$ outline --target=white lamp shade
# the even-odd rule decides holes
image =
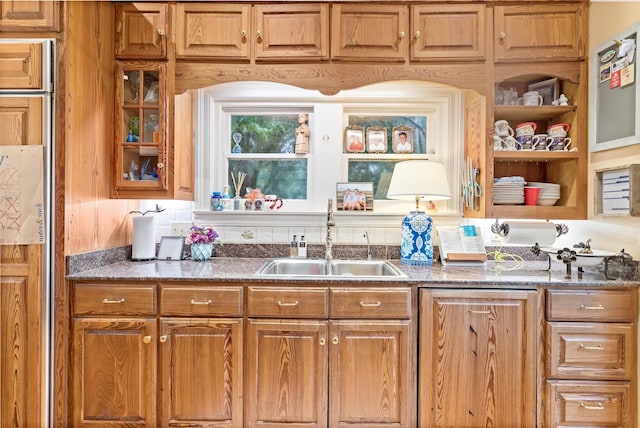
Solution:
[[[391,199],[414,200],[421,198],[429,200],[445,200],[451,198],[451,193],[447,177],[447,173],[445,167],[441,162],[426,160],[411,160],[397,163],[394,168],[387,193],[387,197]]]

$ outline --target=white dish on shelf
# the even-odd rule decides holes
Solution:
[[[553,206],[557,202],[559,198],[539,198],[538,201],[537,205],[542,206]]]
[[[576,253],[576,261],[571,264],[578,267],[590,267],[595,266],[599,264],[603,261],[605,257],[611,257],[617,255],[614,253],[609,251],[599,250],[592,250],[592,254],[586,253],[579,253],[580,249],[575,249]],[[548,254],[552,260],[557,262],[562,263],[564,262],[562,260],[557,258],[557,254],[560,249],[547,247],[542,247],[544,248],[540,248],[541,251]]]

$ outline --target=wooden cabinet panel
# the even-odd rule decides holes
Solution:
[[[584,57],[585,44],[584,7],[581,3],[530,5],[494,6],[494,53],[496,62],[509,61],[541,61],[564,60],[578,60]]]
[[[51,31],[55,32],[59,31],[60,15],[60,3],[57,1],[33,1],[11,0],[0,0],[0,32],[10,31],[19,32],[46,32]]]
[[[369,288],[332,288],[330,291],[330,317],[333,319],[352,318],[371,319],[406,319],[410,318],[411,312],[411,288],[401,289],[397,288],[391,289]]]
[[[154,285],[97,284],[87,283],[75,283],[73,299],[74,315],[152,315],[156,313],[156,297]]]
[[[249,287],[247,293],[247,316],[252,317],[302,318],[327,318],[328,314],[328,289],[323,287],[322,288],[300,287]]]
[[[288,3],[283,5],[277,4],[258,4],[254,5],[256,39],[255,48],[255,61],[266,60],[285,60],[289,61],[324,60],[329,59],[329,4],[325,3],[317,4],[294,4]]]
[[[548,381],[546,385],[546,393],[550,400],[547,419],[549,427],[558,428],[599,427],[635,427],[636,423],[633,418],[633,403],[632,399],[633,393],[630,382],[590,382],[568,381]]]
[[[410,401],[411,391],[410,321],[331,321],[330,328],[331,343],[330,348],[330,375],[329,427],[400,427],[411,426],[410,417],[415,404]]]
[[[160,410],[160,420],[163,426],[210,426],[236,428],[242,428],[242,399],[243,395],[242,368],[243,356],[242,319],[160,319],[160,360],[162,391]]]
[[[631,380],[635,373],[634,367],[635,363],[634,335],[635,331],[632,324],[592,323],[547,323],[547,345],[548,377],[562,379],[596,379]]]
[[[217,4],[195,3],[177,3],[176,41],[176,58],[213,58],[223,60],[249,60],[252,32],[250,18],[251,4]]]
[[[407,56],[407,49],[409,37],[408,12],[408,7],[401,5],[374,5],[337,3],[332,5],[332,13],[331,24],[332,28],[331,55],[332,60],[392,62],[404,62]]]
[[[327,426],[327,380],[328,376],[327,341],[327,321],[297,320],[277,321],[249,320],[247,335],[246,382],[247,386],[245,427],[310,427],[319,428]]]
[[[10,96],[6,97],[0,97],[0,145],[42,145],[43,101],[40,97]]]
[[[28,90],[43,89],[42,48],[42,43],[0,43],[2,51],[0,58],[0,89],[20,90],[24,89]]]
[[[634,322],[636,295],[631,289],[615,290],[561,290],[547,290],[547,301],[546,305],[547,319],[551,321],[573,321],[596,322]]]
[[[161,285],[160,293],[161,303],[160,316],[180,316],[237,317],[242,316],[243,296],[242,287],[205,287],[180,285],[176,286],[165,285]]]
[[[448,60],[484,60],[486,53],[486,6],[482,4],[447,5],[443,4],[429,4],[423,5],[411,6],[411,47],[410,52],[412,61],[435,61],[440,62]]]
[[[536,321],[537,317],[536,292],[530,291],[420,290],[419,375],[419,426],[477,426],[536,427],[536,382],[537,336]]]
[[[156,427],[156,399],[157,365],[156,357],[157,331],[155,319],[125,319],[76,318],[73,323],[73,396],[71,401],[73,409],[73,427],[82,427]]]
[[[167,51],[168,19],[168,4],[141,2],[137,3],[116,4],[116,20],[115,53],[117,58],[136,59],[166,59]]]

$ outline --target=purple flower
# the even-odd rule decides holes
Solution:
[[[201,243],[214,243],[219,235],[212,227],[208,226],[200,226],[192,225],[189,230],[189,234],[185,241],[186,244]]]

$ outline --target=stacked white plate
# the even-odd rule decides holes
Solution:
[[[560,197],[560,184],[553,183],[537,182],[528,182],[527,185],[531,187],[537,187],[541,188],[540,194],[538,200],[538,205],[547,206],[552,206],[557,202]]]
[[[524,203],[524,188],[525,182],[523,181],[510,180],[510,176],[503,179],[495,179],[493,186],[493,204],[498,205],[515,205]]]

